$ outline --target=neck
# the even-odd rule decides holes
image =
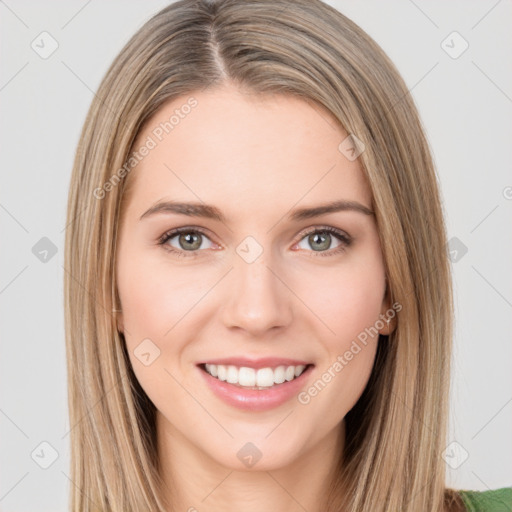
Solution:
[[[320,512],[322,504],[318,498],[326,496],[332,475],[336,468],[343,449],[345,431],[344,421],[307,452],[292,460],[286,466],[263,470],[252,469],[244,471],[224,466],[193,444],[157,413],[157,424],[160,470],[164,484],[164,497],[168,512],[186,511],[191,512],[214,511],[231,512],[243,510],[247,512],[259,512],[266,509],[278,512]]]

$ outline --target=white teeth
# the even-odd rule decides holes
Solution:
[[[278,366],[274,371],[274,381],[276,384],[280,384],[284,382],[285,380],[285,371],[286,367],[284,366]]]
[[[271,387],[274,383],[274,371],[270,368],[263,368],[257,370],[256,377],[257,387]]]
[[[238,369],[234,366],[228,366],[227,369],[227,375],[226,380],[228,383],[235,384],[238,382]]]
[[[222,365],[218,365],[217,368],[218,375],[217,378],[222,381],[225,381],[227,376],[227,369],[226,367]],[[210,365],[213,366],[217,366],[215,365]]]
[[[295,376],[295,368],[292,366],[290,366],[286,368],[285,375],[285,379],[288,381],[292,381]]]
[[[217,365],[213,365],[207,364],[205,365],[207,370],[212,376],[217,377],[218,373],[217,372]]]
[[[239,369],[238,383],[242,386],[252,387],[256,385],[256,371],[252,368],[243,367]]]
[[[305,369],[306,365],[290,366],[279,366],[276,368],[265,367],[257,370],[249,367],[241,367],[210,364],[205,364],[205,368],[208,373],[222,381],[226,381],[232,384],[236,384],[243,387],[251,387],[266,388],[271,387],[275,384],[280,384],[286,381],[290,381],[302,374]]]

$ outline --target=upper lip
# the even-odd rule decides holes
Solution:
[[[288,358],[268,357],[256,359],[252,359],[245,357],[230,357],[232,358],[212,359],[202,361],[199,365],[209,364],[242,367],[248,367],[258,369],[269,367],[274,368],[280,366],[297,366],[302,365],[306,366],[312,364],[312,363],[306,361]]]

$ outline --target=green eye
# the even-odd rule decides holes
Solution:
[[[304,240],[306,240],[306,244],[315,252],[322,256],[333,255],[345,250],[351,244],[351,238],[343,232],[331,227],[324,227],[322,228],[318,228],[305,234],[300,243]],[[331,249],[333,238],[337,239],[339,245],[332,250]],[[302,249],[307,248],[298,246]]]
[[[353,240],[345,233],[333,227],[325,226],[326,227],[316,228],[306,233],[297,245],[302,249],[312,252],[314,256],[331,256],[346,250]],[[205,240],[211,241],[208,237],[205,232],[197,228],[187,227],[182,227],[167,232],[159,239],[158,244],[163,246],[166,250],[179,256],[188,256],[193,257],[198,256],[200,251],[209,248],[205,245]],[[300,247],[304,239],[309,247]],[[338,245],[332,249],[333,240],[338,241]],[[176,244],[169,244],[169,242],[176,238]]]

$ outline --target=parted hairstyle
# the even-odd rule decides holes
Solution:
[[[64,296],[71,453],[71,512],[165,512],[156,439],[155,408],[133,374],[123,335],[117,331],[115,314],[120,308],[116,279],[116,243],[129,185],[138,169],[126,168],[135,140],[149,118],[166,103],[181,96],[211,90],[230,81],[251,94],[290,94],[327,108],[347,133],[355,135],[366,146],[358,161],[370,187],[384,261],[390,300],[402,304],[393,333],[380,339],[370,380],[357,403],[346,415],[346,439],[342,463],[333,474],[322,510],[354,512],[440,512],[461,503],[455,490],[446,488],[443,453],[446,443],[453,314],[451,271],[446,246],[446,231],[438,181],[430,150],[413,99],[393,63],[373,40],[351,20],[320,0],[178,0],[157,13],[127,42],[106,73],[93,100],[79,140],[69,188],[65,250]],[[349,492],[341,493],[341,481]]]

